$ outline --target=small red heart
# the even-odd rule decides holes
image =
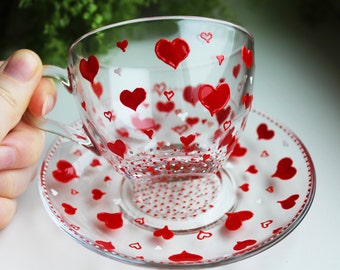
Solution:
[[[130,137],[129,136],[129,132],[123,127],[121,128],[116,130],[119,135],[120,136],[126,138]]]
[[[131,108],[132,110],[136,111],[138,106],[146,99],[146,91],[142,88],[136,88],[135,90],[131,92],[132,91],[126,90],[122,91],[120,95],[120,99],[121,103],[127,107]]]
[[[219,110],[221,111],[216,112],[216,118],[220,126],[224,121],[225,121],[230,114],[231,112],[231,108],[232,107],[228,106],[224,109]]]
[[[190,103],[194,106],[195,106],[199,99],[198,100],[198,95],[199,87],[186,86],[183,91],[183,96],[184,100]]]
[[[203,161],[205,161],[209,159],[210,158],[210,154],[203,154]]]
[[[223,65],[222,64],[225,58],[224,55],[217,55],[216,57],[218,61],[219,65]]]
[[[92,198],[95,200],[100,200],[106,193],[98,189],[93,189],[92,192]]]
[[[261,157],[269,157],[269,153],[265,150],[263,151],[262,152],[260,156]]]
[[[170,90],[172,91],[164,91],[164,94],[168,101],[170,101],[174,95],[174,91]]]
[[[268,186],[270,187],[267,187],[266,191],[270,193],[273,193],[274,191],[274,187],[272,186]]]
[[[100,166],[102,165],[98,159],[93,159],[90,165],[91,167],[95,167]]]
[[[191,262],[200,261],[204,258],[203,257],[197,254],[190,253],[184,250],[184,251],[180,252],[182,253],[172,255],[168,258],[169,260],[177,262]]]
[[[176,69],[181,62],[189,55],[190,49],[189,45],[188,44],[185,40],[180,38],[177,38],[172,41],[169,41],[165,39],[161,39],[156,43],[155,48],[155,52],[158,58],[167,64],[175,69]]]
[[[230,213],[226,213],[227,217],[227,219],[225,222],[225,227],[229,230],[234,231],[239,229],[242,225],[244,221],[251,219],[254,215],[251,211],[246,210],[244,211],[234,212]]]
[[[138,250],[142,249],[142,247],[140,243],[138,242],[133,243],[129,244],[129,247],[134,249]]]
[[[213,37],[212,33],[210,32],[201,32],[200,35],[200,37],[208,43],[210,43],[210,42]]]
[[[71,205],[66,203],[63,203],[61,204],[64,209],[65,213],[69,214],[70,215],[74,215],[76,213],[77,209],[78,208],[76,208]]]
[[[199,122],[199,118],[197,117],[189,117],[186,119],[186,123],[191,126],[192,126],[198,123]]]
[[[293,194],[295,195],[292,195],[285,199],[281,201],[278,201],[278,203],[280,203],[282,208],[286,210],[293,208],[296,204],[296,202],[299,198],[300,196],[297,194]]]
[[[83,101],[82,100],[81,105],[85,112],[86,111],[87,111],[86,103],[87,102]]]
[[[233,68],[233,75],[236,79],[237,78],[240,71],[241,66],[239,63],[237,66],[236,64]]]
[[[105,226],[110,229],[118,229],[122,227],[123,227],[123,225],[122,212],[112,213],[102,212],[97,214],[97,219],[102,222],[104,222]]]
[[[297,174],[297,170],[293,165],[293,160],[287,157],[282,159],[278,162],[276,171],[275,172],[272,176],[272,177],[276,177],[281,179],[282,180],[288,180],[295,176],[296,172]]]
[[[166,240],[169,240],[174,237],[174,233],[170,230],[169,230],[168,226],[166,226],[161,229],[155,230],[153,233],[154,236],[157,237],[161,237]]]
[[[252,174],[256,174],[258,171],[255,165],[250,165],[247,169],[246,171]]]
[[[249,51],[244,45],[242,48],[242,57],[243,61],[248,68],[250,68],[253,62],[253,53],[250,49]]]
[[[208,109],[212,117],[216,112],[217,112],[221,110],[228,102],[230,98],[230,89],[228,84],[226,83],[220,83],[216,88],[216,89],[212,86],[208,84],[204,84],[199,87],[198,96],[199,99],[203,106]]]
[[[237,243],[233,248],[234,250],[239,251],[244,249],[257,243],[257,241],[252,239],[248,239],[248,240],[241,241],[237,241]]]
[[[152,139],[152,137],[154,133],[155,132],[151,129],[144,129],[146,130],[142,130],[144,134],[145,134],[150,138],[148,139]]]
[[[161,112],[169,113],[170,112],[175,108],[175,104],[171,101],[169,101],[164,103],[160,101],[156,103],[156,105],[157,109]]]
[[[57,166],[57,170],[54,170],[52,173],[53,177],[58,181],[63,183],[67,183],[76,178],[79,178],[75,169],[72,164],[65,160],[59,160],[56,165]]]
[[[92,85],[92,88],[95,94],[98,98],[99,100],[100,98],[103,93],[103,87],[101,83],[99,82],[94,83],[90,84]]]
[[[253,101],[253,95],[251,95],[248,93],[242,97],[242,103],[245,107],[246,109],[250,108]]]
[[[88,60],[85,59],[81,59],[79,64],[79,68],[80,72],[83,77],[84,78],[90,82],[93,83],[94,79],[97,74],[99,70],[99,64],[98,60],[95,56],[91,55],[92,56],[89,56]]]
[[[98,240],[95,241],[95,242],[99,247],[99,248],[103,250],[107,250],[108,252],[112,252],[115,248],[112,243],[113,242],[109,242]]]
[[[247,148],[243,147],[238,143],[237,142],[230,156],[233,157],[240,157],[245,155],[247,151]]]
[[[267,124],[263,123],[258,126],[256,132],[257,130],[258,139],[262,139],[269,140],[273,138],[275,134],[276,133],[272,130],[269,130]]]
[[[77,191],[77,190],[72,188],[71,191],[71,195],[76,195],[80,193]]]
[[[196,136],[193,134],[191,134],[187,136],[182,136],[181,135],[180,140],[183,144],[183,145],[188,146],[195,140]]]
[[[197,239],[200,240],[204,240],[204,239],[212,237],[213,234],[209,232],[207,232],[200,230],[198,234],[197,235]]]
[[[124,156],[127,150],[126,146],[124,142],[118,139],[114,142],[108,142],[107,145],[110,151],[124,159]]]
[[[122,41],[118,41],[116,44],[118,48],[119,48],[124,52],[125,52],[128,45],[128,40],[124,40]]]
[[[109,120],[109,122],[113,121],[114,119],[113,113],[111,111],[107,111],[103,113],[105,118]]]
[[[238,187],[243,191],[246,192],[250,191],[249,190],[249,185],[250,184],[246,183]]]

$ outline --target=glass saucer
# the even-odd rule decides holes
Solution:
[[[152,266],[160,268],[199,268],[232,263],[253,256],[277,243],[294,230],[307,213],[312,203],[316,187],[314,166],[308,151],[296,135],[290,130],[261,112],[253,110],[250,114],[246,128],[230,159],[225,166],[225,170],[234,178],[238,199],[238,203],[231,212],[226,213],[217,221],[205,227],[185,232],[172,231],[165,218],[163,228],[152,228],[144,226],[149,218],[146,214],[132,220],[124,210],[123,196],[125,188],[123,177],[116,173],[104,159],[74,143],[60,137],[53,143],[42,165],[40,187],[43,202],[48,212],[59,227],[84,246],[107,257],[123,262],[144,266]]]

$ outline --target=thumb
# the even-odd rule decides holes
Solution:
[[[40,59],[34,52],[27,50],[19,50],[12,54],[7,61],[2,64],[0,68],[0,142],[13,127],[15,127],[20,120],[28,105],[31,97],[40,80],[42,73],[42,64]]]

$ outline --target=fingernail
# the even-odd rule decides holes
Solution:
[[[42,109],[42,115],[44,115],[50,112],[54,106],[55,102],[53,95],[47,95],[44,102]]]
[[[0,171],[11,167],[15,162],[15,159],[16,155],[15,151],[12,147],[6,146],[0,146]]]
[[[4,73],[13,78],[20,81],[25,82],[31,79],[35,73],[37,69],[39,64],[38,59],[33,55],[34,54],[27,51],[23,50],[22,51],[18,51],[13,54],[9,59],[4,69]]]

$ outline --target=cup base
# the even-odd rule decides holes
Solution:
[[[228,172],[223,169],[216,174],[187,176],[182,176],[172,180],[162,181],[163,180],[154,181],[150,180],[132,181],[126,178],[122,181],[121,190],[122,199],[121,206],[126,216],[132,220],[138,225],[150,230],[161,229],[166,225],[171,231],[179,233],[189,232],[206,228],[222,220],[226,213],[232,211],[236,203],[236,190],[233,178]]]

